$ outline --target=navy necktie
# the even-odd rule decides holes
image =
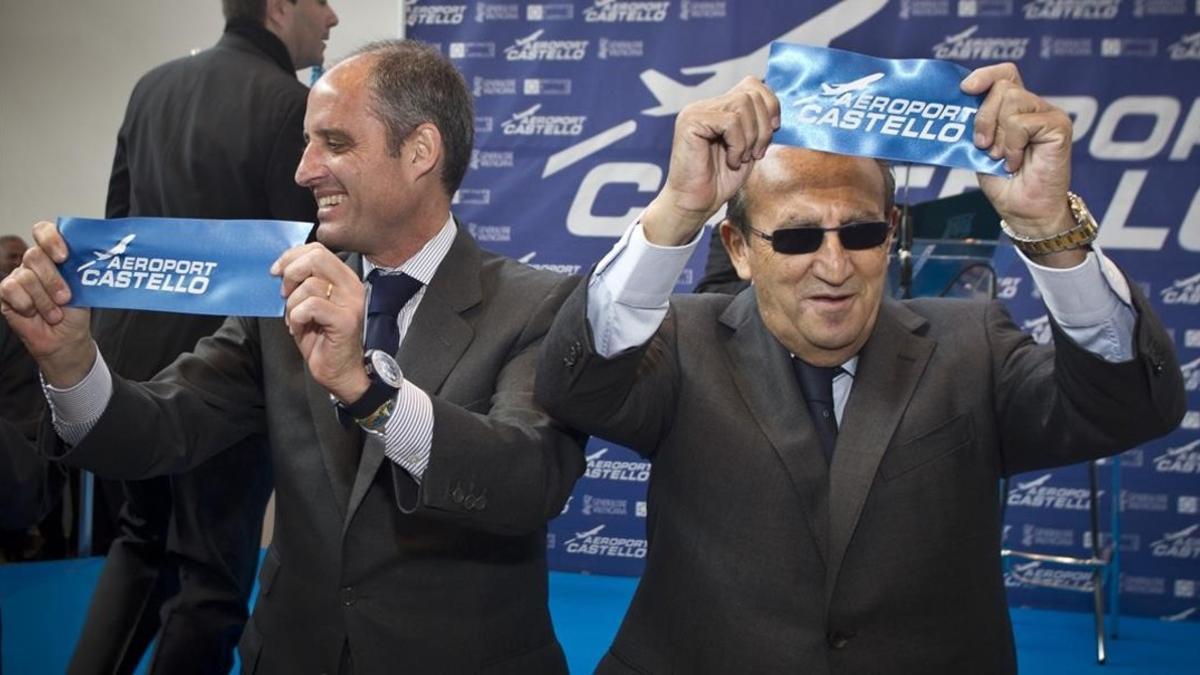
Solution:
[[[405,305],[423,286],[421,282],[405,274],[384,274],[376,268],[366,277],[371,287],[370,298],[367,311],[366,331],[364,345],[366,350],[377,349],[395,355],[399,346],[399,329],[397,323],[398,314]]]
[[[813,366],[797,358],[793,358],[795,373],[821,444],[826,461],[831,464],[838,431],[833,396],[833,379],[842,369],[838,367],[828,368]]]

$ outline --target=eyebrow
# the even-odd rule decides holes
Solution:
[[[350,134],[343,130],[336,128],[323,128],[317,130],[312,134],[304,132],[303,137],[306,144],[311,142],[313,135],[314,135],[326,141],[334,140],[343,142],[352,140]]]

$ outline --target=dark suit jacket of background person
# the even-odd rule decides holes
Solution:
[[[23,529],[37,523],[57,503],[63,477],[57,467],[48,467],[45,459],[38,453],[35,443],[38,426],[46,407],[36,364],[6,322],[0,318],[0,528],[7,530]]]
[[[106,207],[107,218],[137,216],[315,221],[316,206],[310,191],[295,184],[294,173],[304,148],[302,126],[308,89],[298,81],[285,44],[259,24],[235,20],[213,48],[159,66],[142,77],[133,90],[118,137]],[[120,537],[111,549],[72,664],[71,672],[132,672],[159,625],[159,606],[176,591],[175,564],[181,565],[179,596],[167,600],[155,660],[167,672],[227,672],[243,624],[259,556],[262,514],[272,486],[264,439],[249,438],[236,449],[184,475],[126,484],[122,492],[129,498],[119,519]],[[112,370],[135,381],[148,379],[221,325],[223,317],[103,309],[94,313],[93,333]]]
[[[1037,345],[1014,325],[1000,304],[952,300],[885,301],[872,335],[861,352],[830,469],[825,461],[790,363],[789,352],[765,329],[752,289],[735,296],[707,294],[675,297],[663,326],[647,344],[607,360],[595,354],[585,316],[585,285],[564,303],[539,360],[537,397],[558,419],[636,450],[652,459],[647,528],[649,551],[645,572],[613,645],[599,667],[600,673],[1012,673],[1017,668],[1001,570],[998,481],[1002,476],[1109,455],[1174,428],[1182,416],[1185,395],[1170,339],[1136,288],[1136,357],[1129,363],[1109,364],[1076,346],[1055,327],[1054,347]]]
[[[68,463],[128,478],[175,470],[203,459],[239,437],[262,432],[269,436],[276,484],[276,530],[260,574],[261,590],[240,646],[244,673],[338,673],[343,642],[348,640],[355,673],[564,673],[567,665],[548,616],[545,522],[559,513],[584,465],[582,438],[550,419],[532,400],[535,351],[573,280],[531,269],[481,250],[461,229],[417,309],[397,357],[405,378],[433,395],[434,424],[430,462],[420,485],[384,456],[376,437],[339,425],[329,394],[309,377],[300,354],[282,319],[232,319],[147,385],[117,378],[109,408],[81,444],[64,453]],[[44,427],[45,452],[63,454],[51,429]]]

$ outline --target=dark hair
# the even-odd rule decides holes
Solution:
[[[748,234],[747,227],[750,223],[748,214],[749,206],[749,199],[746,188],[747,180],[734,194],[727,203],[726,218],[737,227],[740,232],[744,235]],[[877,159],[876,162],[882,174],[884,181],[884,212],[885,218],[889,217],[895,202],[895,179],[891,164],[884,159]]]
[[[266,11],[266,0],[222,0],[222,11],[227,22],[237,19],[249,20],[262,25],[265,21]]]
[[[474,111],[472,99],[461,73],[433,46],[413,40],[386,40],[368,43],[347,57],[368,56],[373,59],[369,76],[371,111],[386,127],[390,154],[398,155],[406,138],[422,123],[431,122],[440,131],[444,152],[441,181],[447,194],[452,196],[461,184],[469,163],[474,137]]]

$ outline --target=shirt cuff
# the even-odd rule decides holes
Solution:
[[[1098,248],[1094,248],[1080,265],[1070,268],[1051,268],[1033,262],[1018,249],[1017,251],[1029,270],[1049,312],[1062,327],[1091,326],[1103,323],[1120,310],[1122,304],[1131,308],[1132,304],[1128,282],[1116,267]]]
[[[48,384],[39,372],[44,394],[51,410],[53,427],[60,438],[70,445],[75,445],[83,439],[103,414],[111,398],[113,390],[112,376],[101,352],[97,347],[95,360],[91,369],[80,382],[69,388],[61,389]]]
[[[419,484],[429,464],[434,423],[433,406],[428,394],[406,379],[398,392],[395,408],[388,420],[384,431],[385,455],[411,475]]]
[[[684,245],[671,247],[653,244],[646,239],[640,220],[628,229],[621,239],[597,266],[593,278],[606,287],[613,302],[630,307],[650,309],[666,307],[679,277],[700,241],[705,230],[701,228],[693,239]]]

